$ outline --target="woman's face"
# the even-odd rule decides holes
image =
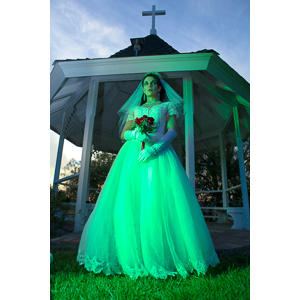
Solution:
[[[143,91],[144,93],[147,97],[158,98],[158,92],[160,92],[161,88],[161,86],[158,86],[158,84],[156,80],[153,76],[148,76],[144,79],[143,86]]]

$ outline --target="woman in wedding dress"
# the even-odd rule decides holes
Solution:
[[[172,140],[177,136],[176,130],[183,118],[182,110],[183,100],[156,72],[146,74],[134,93],[119,111],[120,121],[121,137],[125,142],[118,154],[111,168],[93,211],[88,220],[83,230],[78,252],[77,261],[90,271],[107,275],[124,274],[134,279],[144,276],[151,276],[162,279],[178,274],[186,279],[194,270],[199,274],[205,274],[209,266],[216,266],[219,261],[203,216],[193,189],[183,167],[171,145]],[[136,125],[148,119],[156,131],[149,133],[141,133]]]

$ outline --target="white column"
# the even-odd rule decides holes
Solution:
[[[63,113],[62,122],[62,127],[59,139],[58,149],[57,153],[55,169],[54,177],[53,182],[53,190],[57,192],[58,186],[55,182],[59,179],[60,170],[61,166],[62,156],[64,142],[65,128],[66,122],[65,117],[66,119],[65,112]]]
[[[226,191],[224,191],[228,188],[227,171],[226,162],[226,158],[224,144],[224,139],[223,134],[225,133],[220,133],[219,136],[220,151],[221,165],[222,184],[222,193],[223,203],[223,207],[227,207],[229,206],[228,195]]]
[[[88,95],[87,105],[86,110],[86,116],[83,142],[81,162],[78,187],[76,208],[74,232],[80,231],[83,229],[85,222],[86,202],[89,196],[89,173],[90,163],[92,148],[92,144],[95,114],[96,110],[98,90],[98,82],[92,80],[90,84]]]
[[[194,130],[193,117],[194,111],[193,88],[193,84],[191,76],[186,76],[183,80],[183,91],[184,103],[185,125],[185,138],[186,160],[186,172],[192,186],[195,191],[195,165],[194,142]]]
[[[233,106],[233,113],[235,128],[238,152],[239,164],[240,176],[241,180],[242,194],[244,213],[243,220],[244,218],[244,228],[249,230],[250,228],[250,213],[248,197],[247,186],[245,170],[244,159],[243,153],[241,136],[240,131],[240,127],[238,113],[238,109],[236,105],[234,108]]]

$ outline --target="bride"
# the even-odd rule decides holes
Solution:
[[[177,136],[176,129],[181,124],[183,117],[182,110],[183,100],[161,77],[159,73],[151,72],[145,75],[134,93],[118,112],[120,119],[119,123],[121,139],[126,141],[119,152],[111,168],[93,211],[84,227],[79,246],[77,261],[89,271],[107,275],[124,274],[129,276],[133,279],[144,276],[151,276],[162,279],[178,274],[184,278],[188,277],[194,270],[199,274],[205,274],[209,266],[216,266],[219,261],[203,216],[193,189],[181,164],[171,144],[172,140]],[[156,131],[148,133],[139,131],[137,124],[151,117],[151,122]]]

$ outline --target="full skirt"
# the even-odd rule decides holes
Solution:
[[[201,210],[198,203],[193,189],[183,167],[171,145],[168,146],[156,155],[151,157],[143,163],[138,161],[138,157],[141,150],[141,143],[134,141],[127,141],[122,147],[111,168],[93,211],[84,227],[79,246],[77,261],[85,266],[86,270],[98,273],[102,272],[106,275],[125,274],[134,279],[144,276],[151,276],[164,279],[169,275],[174,276],[178,274],[185,278],[196,269],[197,274],[205,274],[209,266],[214,266],[220,262],[215,250]]]

